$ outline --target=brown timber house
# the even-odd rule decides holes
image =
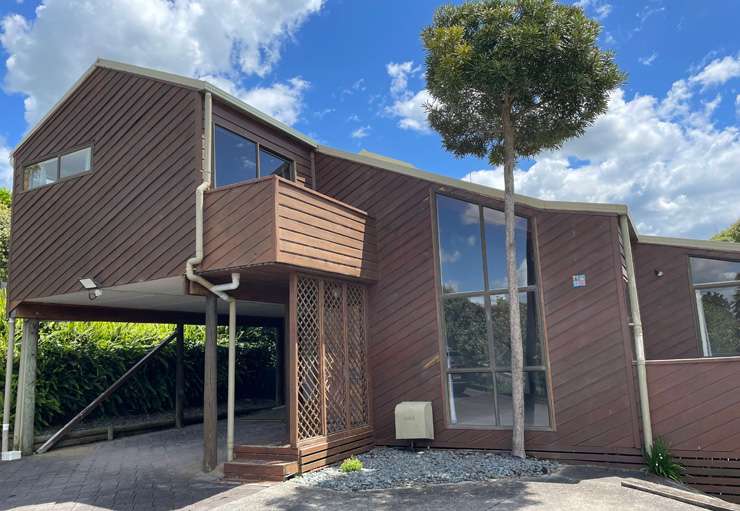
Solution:
[[[231,476],[277,478],[315,469],[378,445],[395,445],[394,408],[402,401],[432,402],[435,447],[508,450],[512,425],[502,191],[422,171],[409,164],[363,151],[356,155],[324,146],[205,82],[100,59],[15,149],[8,313],[25,321],[23,348],[31,365],[39,320],[150,322],[206,325],[205,467],[215,467],[215,327],[233,317],[237,325],[275,324],[283,334],[279,348],[287,434],[275,445],[249,445],[235,437],[225,471]],[[517,195],[517,247],[525,353],[526,447],[530,455],[564,461],[640,466],[642,447],[654,437],[663,437],[687,469],[687,481],[708,492],[740,500],[740,245],[729,243],[652,237],[637,234],[624,205],[553,202]],[[30,427],[21,414],[19,446]]]

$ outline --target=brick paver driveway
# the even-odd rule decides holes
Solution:
[[[202,426],[196,425],[177,430],[173,429],[84,446],[65,448],[11,462],[0,463],[0,510],[17,509],[66,509],[159,510],[185,508],[208,509],[239,500],[265,488],[265,484],[239,485],[221,480],[218,474],[206,475],[201,472],[202,448]],[[236,440],[245,443],[269,442],[286,430],[281,422],[247,420],[253,416],[237,419]],[[220,421],[219,460],[224,460],[225,422]]]

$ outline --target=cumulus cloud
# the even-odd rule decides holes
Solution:
[[[11,148],[6,146],[5,140],[0,136],[0,187],[11,189],[12,185],[12,181],[13,173],[10,161],[10,156]]]
[[[241,76],[264,78],[278,61],[283,44],[310,15],[320,10],[323,0],[276,0],[269,2],[253,0],[177,0],[112,0],[108,2],[91,2],[84,0],[43,0],[32,19],[12,13],[0,21],[0,43],[7,54],[4,88],[8,93],[19,93],[25,96],[26,121],[36,122],[72,84],[98,56],[165,70],[194,77],[221,77],[221,83],[230,82],[237,89]],[[265,88],[255,89],[253,96],[268,105],[276,105],[274,97],[289,98],[294,91],[306,88],[291,82],[272,86],[274,94],[265,94]],[[288,107],[274,107],[287,119],[296,118]],[[247,90],[239,97],[250,96]]]
[[[515,178],[517,192],[546,199],[594,202],[627,203],[640,233],[706,238],[740,218],[740,130],[734,125],[720,126],[713,116],[721,100],[719,95],[707,100],[696,97],[697,87],[707,81],[691,78],[675,82],[663,98],[646,95],[627,98],[621,89],[612,93],[608,110],[582,137],[568,141],[560,150],[541,153],[529,170],[516,169]],[[463,179],[503,189],[503,172],[501,168],[472,171]],[[694,76],[718,76],[706,71],[715,61]]]
[[[352,131],[351,136],[352,138],[356,139],[360,139],[364,138],[368,136],[371,129],[372,128],[368,125],[366,126],[362,126]]]
[[[597,0],[580,0],[574,3],[575,6],[580,7],[585,10],[593,10],[594,15],[597,19],[602,20],[606,18],[611,13],[612,9],[612,5],[608,3]]]
[[[638,61],[642,64],[646,66],[650,66],[656,60],[658,56],[657,52],[653,52],[652,54],[646,57],[644,57],[638,58]]]
[[[740,53],[736,56],[727,56],[723,58],[719,58],[712,61],[699,72],[691,77],[688,81],[707,87],[721,85],[734,78],[740,77]]]
[[[386,69],[391,81],[390,89],[392,104],[385,108],[385,113],[390,116],[399,118],[398,125],[403,129],[426,133],[432,132],[428,123],[425,105],[432,101],[432,97],[427,89],[422,89],[417,92],[410,90],[408,84],[409,77],[419,72],[421,67],[414,67],[412,60],[402,63],[388,63]]]

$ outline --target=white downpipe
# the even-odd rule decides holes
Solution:
[[[637,373],[644,448],[648,453],[652,451],[653,441],[646,370],[643,333],[636,282],[635,272],[628,219],[626,215],[620,215],[619,220],[625,255],[625,259],[628,282],[629,303],[631,316],[637,369]]]
[[[8,323],[7,351],[4,394],[4,404],[2,422],[2,452],[1,456],[3,461],[19,458],[18,452],[11,453],[9,443],[10,417],[10,411],[12,395],[11,389],[12,381],[15,334],[15,317],[10,316]]]
[[[186,276],[189,281],[197,283],[229,304],[229,350],[228,383],[227,434],[227,457],[230,462],[233,458],[234,428],[235,365],[236,300],[225,292],[237,289],[240,284],[240,273],[231,273],[231,282],[223,284],[214,284],[194,272],[196,266],[202,263],[204,256],[203,234],[204,226],[204,192],[211,188],[212,178],[212,96],[210,92],[205,92],[204,109],[204,142],[202,182],[196,189],[196,228],[195,239],[196,245],[195,256],[186,261]]]

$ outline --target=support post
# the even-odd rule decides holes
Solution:
[[[204,397],[203,420],[203,472],[211,472],[216,468],[218,461],[217,430],[217,324],[218,320],[217,309],[217,297],[210,293],[206,298],[206,311],[204,369]]]
[[[35,399],[36,367],[36,361],[39,327],[39,321],[34,319],[28,319],[24,320],[21,348],[21,358],[16,407],[16,416],[14,436],[14,450],[20,450],[24,456],[33,454],[34,429]]]
[[[183,366],[184,358],[184,328],[183,324],[176,324],[176,363],[175,396],[175,424],[178,429],[183,427],[184,393],[184,370]]]
[[[9,448],[10,413],[11,409],[12,393],[11,388],[12,384],[15,332],[15,318],[11,316],[8,321],[7,351],[4,393],[4,403],[2,423],[2,454],[4,460]]]
[[[228,302],[229,308],[229,320],[228,333],[229,337],[228,354],[228,375],[227,418],[227,461],[233,461],[235,419],[235,383],[236,361],[236,348],[235,344],[236,326],[236,302],[233,298]]]
[[[620,228],[625,255],[630,312],[634,341],[638,384],[644,448],[648,452],[652,451],[653,441],[646,370],[643,333],[636,282],[635,271],[628,219],[626,215],[619,216]]]

